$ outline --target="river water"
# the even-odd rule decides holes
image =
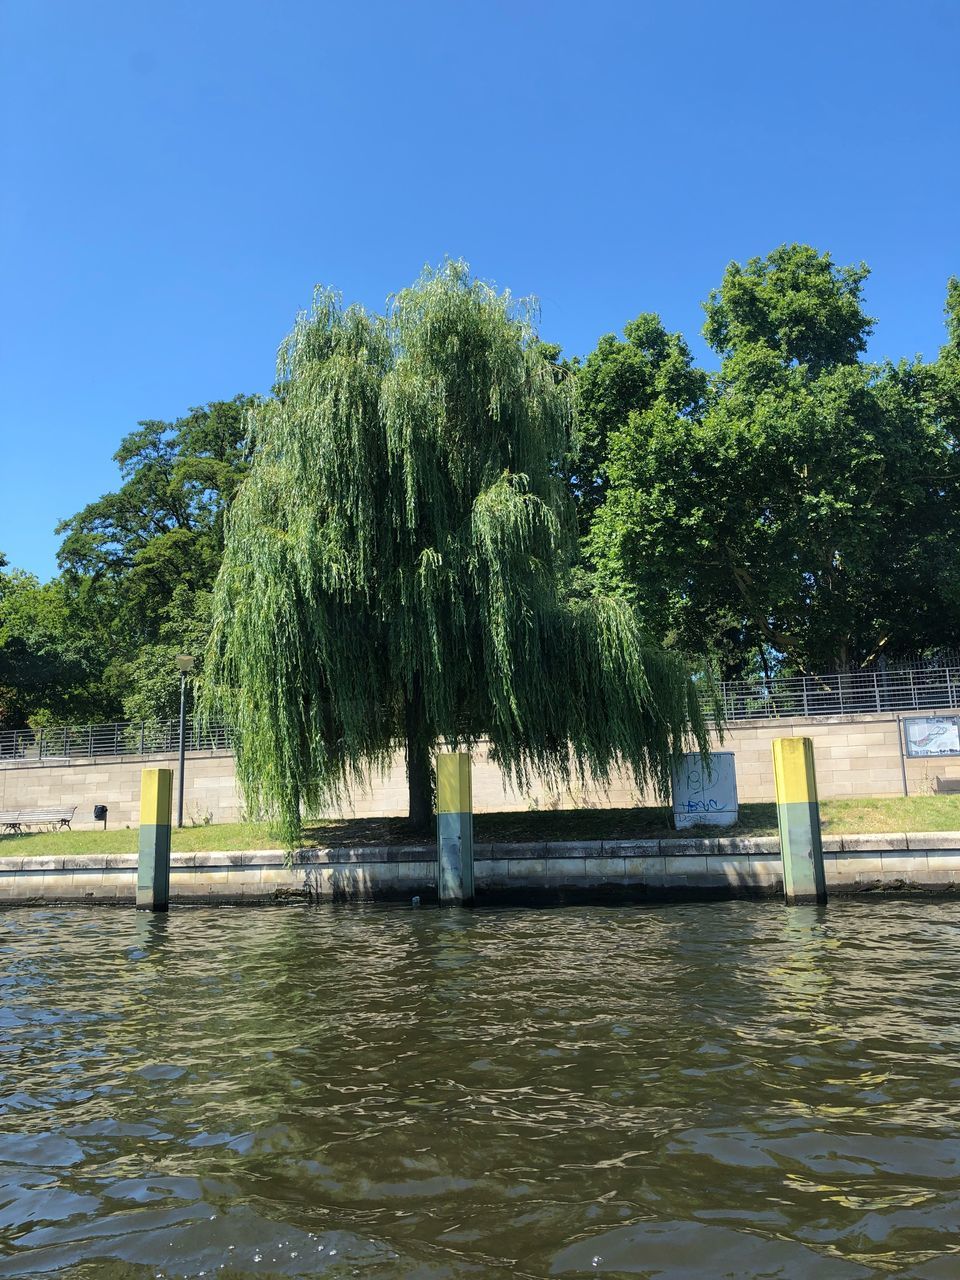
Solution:
[[[756,903],[462,912],[407,908],[178,909],[165,918],[121,910],[19,910],[0,913],[0,1276],[108,1280],[186,1277],[523,1277],[615,1275],[692,1280],[723,1277],[960,1277],[960,903],[887,900],[833,903],[825,910]]]

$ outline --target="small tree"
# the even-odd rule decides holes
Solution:
[[[568,379],[557,378],[535,339],[529,307],[472,279],[463,263],[432,271],[395,297],[386,317],[372,316],[321,291],[280,350],[277,397],[255,409],[254,461],[229,517],[225,557],[214,593],[213,630],[206,665],[206,705],[226,713],[236,728],[238,771],[249,809],[271,813],[289,839],[298,834],[302,811],[315,811],[388,761],[399,741],[406,744],[411,824],[425,831],[431,816],[431,752],[437,742],[466,746],[486,738],[501,766],[522,786],[534,774],[558,780],[590,774],[602,780],[624,762],[639,780],[667,788],[670,762],[688,741],[707,741],[696,689],[679,660],[647,645],[632,608],[622,600],[571,593],[577,555],[574,522],[557,466],[568,450],[574,409]]]

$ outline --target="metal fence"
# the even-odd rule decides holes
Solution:
[[[717,689],[725,720],[733,722],[754,719],[915,711],[960,707],[960,662],[938,667],[916,667],[804,677],[722,682]],[[0,761],[169,753],[178,750],[179,722],[173,720],[162,722],[137,722],[0,731]],[[229,725],[205,724],[189,719],[186,728],[186,750],[232,750],[233,736]]]
[[[936,667],[912,667],[816,676],[725,682],[718,688],[725,718],[730,721],[770,718],[856,714],[955,708],[960,706],[960,664]]]
[[[136,755],[177,752],[179,743],[179,720],[158,722],[134,722],[72,726],[54,726],[41,728],[0,731],[0,761],[16,759],[67,759],[81,757]],[[231,750],[233,745],[231,728],[224,725],[204,725],[189,718],[186,724],[185,740],[186,750]]]

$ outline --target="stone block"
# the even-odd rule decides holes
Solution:
[[[437,862],[433,861],[420,861],[397,864],[397,888],[408,887],[429,887],[435,889],[437,880]]]
[[[866,747],[889,746],[895,754],[897,750],[897,735],[895,727],[887,731],[877,728],[861,729],[854,737],[851,733],[851,742],[855,742],[859,746]]]
[[[230,893],[238,883],[238,876],[229,870],[206,867],[196,869],[193,873],[186,872],[181,875],[190,887],[189,892],[203,897]],[[180,882],[181,876],[176,878]]]
[[[305,878],[305,869],[298,867],[287,868],[280,866],[252,868],[249,872],[242,873],[242,881],[272,889],[278,887],[285,887],[298,890],[304,886]]]
[[[549,859],[579,858],[597,856],[603,853],[604,841],[585,841],[561,841],[547,842],[545,848],[545,856]]]
[[[946,889],[955,885],[960,885],[960,876],[952,871],[928,870],[926,882],[927,887],[931,889]]]
[[[905,833],[887,833],[883,834],[863,834],[847,835],[842,838],[842,852],[882,852],[890,850],[899,850],[906,851],[908,847]]]
[[[211,852],[203,852],[192,854],[193,860],[190,865],[199,868],[217,868],[226,867],[231,865],[228,854],[221,852],[213,851]]]
[[[42,900],[42,877],[18,875],[15,875],[5,878],[0,888],[4,900],[8,901],[25,902],[38,901]]]
[[[960,832],[906,832],[905,837],[906,849],[934,850],[936,849],[955,850],[960,854]]]
[[[628,884],[643,884],[661,888],[665,882],[665,861],[663,857],[658,855],[654,856],[647,855],[638,857],[624,856],[624,875]]]
[[[716,842],[716,853],[710,856],[727,857],[753,857],[765,855],[771,853],[779,853],[779,839],[775,837],[729,837],[719,838]]]
[[[752,861],[749,857],[735,858],[708,855],[705,859],[706,867],[706,883],[710,885],[726,884],[733,888],[748,888],[754,886],[755,880],[752,870]]]
[[[73,872],[55,871],[44,872],[39,879],[40,887],[39,891],[44,900],[69,900],[74,895]]]
[[[504,859],[487,859],[480,863],[475,863],[475,881],[478,886],[493,887],[501,887],[509,883],[509,862]]]
[[[552,857],[545,860],[544,864],[545,868],[544,883],[554,886],[559,885],[582,885],[585,879],[588,860],[582,857],[569,856],[565,857]]]
[[[675,859],[687,856],[695,858],[702,858],[706,856],[718,856],[718,838],[690,838],[673,838],[661,840],[661,852],[669,859]]]
[[[67,872],[82,872],[82,870],[104,870],[104,860],[95,854],[75,854],[63,859],[63,869]]]
[[[403,861],[396,859],[390,859],[366,864],[364,868],[368,875],[372,884],[380,886],[393,887],[400,877],[400,868],[404,865]],[[432,868],[434,863],[429,864]]]
[[[778,857],[763,857],[751,856],[750,861],[750,877],[759,884],[768,885],[777,882],[782,882],[783,878],[782,860]]]
[[[880,855],[860,854],[861,855],[839,854],[834,856],[833,873],[837,883],[851,885],[865,883],[880,883],[883,878],[883,869]]]
[[[925,853],[919,851],[912,853],[893,854],[884,852],[880,855],[884,877],[890,876],[905,879],[912,883],[921,884],[925,883],[928,867],[928,861]]]
[[[698,856],[691,854],[683,856],[664,856],[664,863],[665,882],[668,886],[672,883],[697,885],[705,882],[707,874],[707,855]]]
[[[493,855],[499,859],[506,859],[510,861],[529,858],[542,861],[546,856],[546,842],[536,843],[499,843],[492,846]]]
[[[855,762],[851,760],[851,766],[844,771],[848,780],[858,788],[859,792],[865,797],[875,794],[875,788],[878,781],[882,776],[885,782],[889,782],[890,773],[879,769],[874,766],[869,766],[859,760]]]
[[[77,889],[82,891],[89,887],[99,889],[103,882],[104,872],[103,867],[87,867],[62,872],[64,877],[70,877],[73,885]]]
[[[64,857],[48,857],[32,856],[30,857],[24,857],[23,862],[24,871],[28,869],[35,871],[49,872],[63,869]]]
[[[657,857],[660,853],[660,840],[611,840],[602,842],[603,855],[635,859],[641,859],[645,857]]]
[[[927,857],[927,863],[926,882],[932,886],[945,886],[955,884],[960,884],[960,855],[935,851],[930,851]]]
[[[598,884],[621,883],[626,880],[626,857],[592,857],[585,860],[585,877],[588,883]]]
[[[542,883],[546,876],[547,862],[546,858],[508,858],[507,863],[507,872],[508,880],[513,884],[526,882],[533,886]]]
[[[228,851],[224,855],[228,860],[230,865],[244,868],[262,865],[266,855],[257,851]],[[280,856],[281,863],[288,861],[281,851]]]

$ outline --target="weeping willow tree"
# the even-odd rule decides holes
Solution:
[[[437,743],[463,748],[485,739],[502,768],[522,788],[534,774],[558,783],[589,776],[604,782],[619,765],[665,792],[672,760],[690,742],[705,746],[706,733],[695,688],[680,660],[649,645],[624,600],[572,594],[577,552],[574,525],[557,464],[569,449],[573,424],[573,394],[539,352],[530,307],[471,278],[465,264],[453,263],[425,274],[377,317],[321,291],[280,349],[277,397],[253,410],[254,462],[230,513],[224,560],[214,595],[214,623],[206,665],[206,701],[235,725],[238,773],[248,809],[270,815],[288,839],[297,837],[302,814],[316,814],[374,775],[405,744],[411,825],[427,829],[431,813],[431,755]]]

